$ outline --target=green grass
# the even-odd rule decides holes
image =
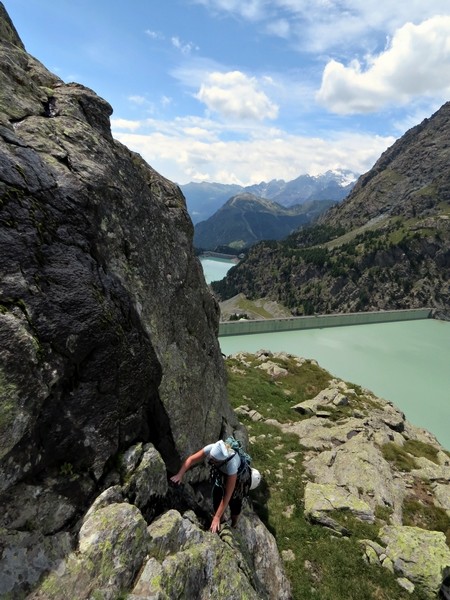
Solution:
[[[403,446],[403,449],[410,454],[416,457],[423,457],[428,459],[436,464],[439,464],[438,457],[437,459],[438,452],[437,448],[429,444],[416,440],[407,440]]]
[[[292,585],[293,600],[408,600],[423,600],[424,596],[417,590],[411,595],[398,586],[395,578],[387,569],[367,564],[363,559],[363,550],[357,539],[366,538],[377,539],[379,527],[385,521],[378,520],[372,525],[359,521],[346,512],[334,513],[332,517],[352,532],[349,538],[343,538],[321,526],[310,523],[304,516],[303,504],[305,475],[302,465],[304,449],[297,435],[283,433],[276,427],[263,422],[254,422],[244,416],[241,421],[247,427],[251,442],[249,451],[253,459],[253,465],[263,473],[263,480],[259,487],[250,494],[254,509],[275,537],[280,552],[291,550],[296,558],[292,561],[286,561],[285,568]],[[233,359],[227,359],[229,378],[229,397],[234,408],[244,403],[256,410],[266,418],[275,418],[281,422],[295,421],[303,418],[290,408],[300,401],[314,397],[318,392],[328,386],[331,377],[326,371],[308,362],[303,367],[294,366],[293,362],[280,359],[270,359],[282,366],[290,366],[292,372],[287,376],[274,380],[261,370],[253,367],[258,364],[248,354],[249,368]],[[285,458],[289,453],[298,453],[291,462]],[[389,515],[376,513],[382,519]],[[283,390],[288,390],[292,394],[288,397]],[[237,367],[241,372],[235,372]]]
[[[381,449],[384,459],[392,463],[398,470],[407,472],[417,468],[418,465],[414,459],[403,447],[392,442],[383,445]]]
[[[440,531],[444,533],[448,544],[450,545],[450,519],[445,510],[432,504],[425,504],[413,498],[408,498],[404,500],[403,509],[403,521],[405,525],[415,526],[432,531]]]
[[[240,298],[237,303],[237,307],[244,312],[246,311],[250,311],[260,316],[264,319],[268,319],[273,318],[273,315],[263,308],[264,307],[259,306],[254,302],[250,300],[244,298]]]
[[[244,367],[241,362],[234,359],[228,359],[229,373],[228,389],[231,402],[234,408],[244,405],[259,412],[263,411],[266,418],[272,418],[284,423],[291,421],[298,421],[304,418],[290,407],[296,404],[313,397],[328,385],[331,377],[326,371],[309,362],[300,367],[292,360],[285,360],[273,357],[271,361],[283,368],[288,368],[289,376],[275,379],[255,366],[262,364],[254,359],[253,355],[247,355],[251,367]],[[240,372],[234,372],[233,367],[237,368]]]
[[[401,446],[391,442],[384,445],[381,450],[384,458],[395,465],[398,470],[408,472],[419,467],[414,458],[423,457],[439,465],[438,456],[438,449],[432,445],[416,440],[408,440]]]

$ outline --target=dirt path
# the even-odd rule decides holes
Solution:
[[[292,316],[291,312],[286,308],[277,302],[267,299],[259,299],[254,301],[248,300],[243,294],[239,294],[230,299],[220,303],[221,315],[221,321],[229,321],[231,315],[239,314],[246,315],[248,319],[266,319],[288,317]]]

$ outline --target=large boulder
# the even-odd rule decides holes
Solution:
[[[44,578],[34,592],[27,596],[30,600],[61,600],[68,598],[86,599],[91,598],[101,598],[105,600],[113,600],[131,585],[148,551],[150,540],[146,523],[138,509],[134,506],[127,503],[111,504],[93,511],[85,521],[80,531],[77,549],[58,565],[57,569]]]
[[[112,108],[91,90],[77,84],[65,84],[27,53],[0,3],[0,58],[3,66],[0,75],[0,187],[1,201],[0,240],[2,247],[0,275],[0,491],[6,491],[25,477],[34,481],[49,473],[56,476],[63,471],[79,474],[89,473],[97,484],[106,474],[115,456],[135,442],[150,442],[158,449],[167,467],[174,472],[181,458],[238,424],[226,400],[225,373],[217,337],[219,309],[208,289],[192,245],[193,228],[180,189],[153,170],[138,156],[112,138],[109,120]],[[77,504],[83,503],[85,493],[77,489]]]
[[[113,139],[110,128],[111,106],[84,85],[66,84],[27,53],[4,8],[0,2],[0,242],[2,250],[0,269],[0,532],[2,547],[0,592],[21,598],[47,576],[49,589],[53,586],[49,570],[63,575],[69,597],[83,597],[90,585],[113,590],[129,584],[140,560],[141,549],[134,549],[117,583],[96,572],[98,561],[123,561],[119,556],[99,553],[94,545],[85,548],[83,515],[97,495],[110,488],[99,502],[110,520],[126,518],[133,533],[162,508],[167,489],[167,472],[175,472],[186,455],[240,426],[226,398],[226,375],[218,341],[219,308],[206,283],[192,244],[193,229],[180,188],[154,171],[142,158]],[[122,472],[122,459],[132,446],[142,448],[135,464]],[[80,569],[89,585],[75,582],[74,572]],[[205,479],[205,470],[197,469],[196,478]],[[103,534],[105,547],[116,542]],[[78,528],[83,527],[78,551]]]
[[[405,493],[405,487],[402,481],[395,477],[388,462],[384,459],[380,450],[363,435],[361,434],[352,438],[344,444],[332,450],[322,452],[307,462],[305,466],[307,471],[317,484],[333,484],[344,488],[355,496],[361,498],[374,509],[378,506],[383,507],[389,507],[393,512],[393,518],[400,522],[402,503]]]
[[[374,522],[375,518],[373,509],[364,501],[344,488],[333,484],[318,484],[310,482],[306,484],[304,497],[305,505],[305,516],[315,521],[321,522],[323,516],[335,511],[348,511],[361,520],[370,522]]]
[[[380,531],[380,538],[386,545],[385,553],[392,563],[394,570],[422,588],[425,592],[427,598],[435,599],[444,581],[450,574],[450,551],[443,533],[435,531],[427,531],[416,527],[398,526],[385,526]]]
[[[279,600],[291,600],[291,587],[284,570],[273,535],[269,532],[256,515],[251,512],[246,512],[244,516],[240,519],[238,527],[238,533],[243,555],[248,557],[249,564],[256,580],[259,584],[260,597],[263,597],[266,593],[268,598]]]
[[[152,444],[140,444],[129,449],[126,454],[126,458],[134,454],[138,460],[133,466],[129,465],[123,469],[125,484],[125,492],[141,510],[145,509],[153,499],[157,499],[165,496],[167,492],[168,488],[166,469],[163,461],[160,455]]]
[[[238,598],[277,600],[290,598],[290,587],[282,569],[280,558],[272,537],[256,517],[242,516],[241,535],[233,533],[225,526],[219,535],[204,532],[199,526],[193,513],[181,514],[175,510],[170,510],[152,523],[148,529],[151,538],[148,558],[128,599],[132,600],[176,598],[195,598],[201,600],[216,598],[223,600],[234,600]]]

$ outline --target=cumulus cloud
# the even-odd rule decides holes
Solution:
[[[388,48],[377,56],[366,56],[365,67],[357,60],[353,60],[348,66],[334,60],[329,61],[324,70],[320,89],[316,98],[331,111],[342,114],[373,112],[388,104],[404,104],[419,96],[441,94],[444,99],[450,90],[450,16],[436,16],[418,25],[407,23],[395,32]]]
[[[274,127],[259,127],[252,130],[242,130],[242,140],[227,140],[227,129],[220,130],[217,125],[207,121],[203,124],[200,120],[179,119],[176,123],[149,121],[149,133],[129,133],[114,131],[114,136],[131,149],[140,153],[151,166],[168,178],[181,184],[191,181],[210,181],[248,185],[276,178],[293,179],[304,173],[315,175],[337,168],[349,169],[359,173],[367,171],[375,162],[386,148],[394,142],[394,138],[359,134],[350,132],[330,133],[327,138],[290,135]],[[199,135],[198,128],[204,131],[205,136]]]
[[[205,104],[209,110],[227,118],[240,119],[250,119],[260,121],[267,119],[275,119],[278,114],[278,106],[270,100],[266,94],[259,88],[259,84],[256,78],[249,77],[239,71],[231,71],[226,73],[214,72],[209,74],[206,82],[202,84],[196,98]]]
[[[113,129],[116,129],[132,131],[137,131],[141,126],[141,121],[136,121],[125,119],[111,119],[111,125]]]

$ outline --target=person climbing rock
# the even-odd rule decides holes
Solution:
[[[212,469],[213,483],[213,503],[214,513],[210,528],[210,532],[218,533],[226,510],[230,506],[232,528],[236,526],[242,509],[243,493],[238,483],[238,474],[241,470],[241,459],[240,454],[223,441],[219,440],[213,444],[208,445],[188,457],[183,463],[178,473],[170,478],[173,483],[180,484],[186,471],[206,458]]]

